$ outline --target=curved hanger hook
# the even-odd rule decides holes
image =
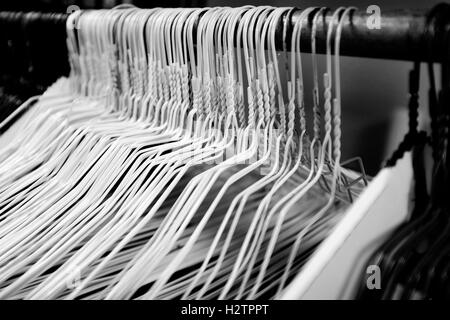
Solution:
[[[343,12],[336,31],[335,41],[334,56],[334,62],[335,92],[335,97],[333,101],[333,120],[334,128],[333,155],[335,163],[335,166],[339,167],[341,156],[341,90],[340,67],[340,44],[342,31],[345,19],[348,15],[351,24],[351,16],[352,12],[356,11],[356,7],[349,7]]]
[[[270,100],[269,91],[269,85],[268,72],[267,68],[271,65],[270,59],[271,61],[270,55],[268,55],[269,60],[269,64],[266,63],[265,55],[268,48],[268,46],[266,47],[267,38],[266,36],[268,28],[271,24],[273,18],[273,14],[279,9],[269,7],[258,16],[258,20],[255,27],[255,31],[249,31],[255,34],[255,45],[256,81],[255,80],[256,95],[259,109],[258,114],[258,119],[263,119],[264,124],[269,124],[272,116],[275,114],[274,105]]]
[[[281,84],[281,79],[279,69],[278,58],[276,48],[276,33],[281,17],[292,8],[277,8],[276,12],[273,13],[273,17],[271,21],[270,30],[270,43],[270,51],[272,56],[273,68],[273,77],[275,82],[277,86],[277,91],[278,105],[280,116],[281,133],[284,135],[286,134],[286,116],[284,100],[284,96],[283,87]]]
[[[328,147],[328,158],[329,163],[332,163],[332,154],[331,150],[332,146],[330,141],[333,127],[332,110],[332,69],[332,59],[331,52],[332,50],[331,41],[334,25],[339,23],[341,13],[346,9],[343,7],[339,7],[333,13],[327,26],[326,49],[326,71],[323,76],[324,96],[324,123],[325,133],[324,142],[322,146],[322,154],[325,155],[326,147]]]
[[[319,106],[320,101],[319,96],[318,66],[316,48],[316,44],[317,22],[319,16],[324,15],[329,9],[326,7],[322,7],[315,13],[312,21],[311,34],[311,53],[313,76],[313,113],[314,117],[313,126],[313,141],[320,141],[320,128],[321,116]]]
[[[313,11],[319,9],[318,7],[311,7],[302,11],[295,24],[294,29],[292,34],[291,47],[291,89],[293,96],[296,89],[297,89],[297,95],[298,111],[300,126],[300,133],[306,132],[306,123],[304,101],[303,73],[301,53],[301,37],[303,26],[305,21]],[[298,72],[298,76],[296,79],[296,69]]]

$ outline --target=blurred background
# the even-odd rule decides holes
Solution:
[[[343,160],[355,156],[361,156],[368,174],[375,175],[384,161],[392,152],[401,140],[407,129],[407,120],[408,86],[407,79],[408,73],[412,66],[412,62],[356,58],[342,57],[341,73],[342,81],[342,88]],[[262,0],[239,1],[235,0],[226,1],[222,0],[186,0],[182,1],[172,0],[154,0],[150,1],[140,0],[128,1],[106,0],[63,1],[49,0],[1,0],[0,5],[0,10],[21,11],[66,12],[68,6],[77,4],[81,9],[100,8],[111,8],[121,3],[131,3],[141,8],[160,7],[190,7],[213,6],[241,6],[246,4],[257,5],[288,6],[306,7],[313,6],[325,6],[334,9],[340,6],[355,6],[363,10],[370,5],[378,5],[381,9],[381,19],[384,11],[395,9],[403,9],[430,8],[441,1],[431,0],[316,0],[293,1],[287,0],[278,1]],[[427,113],[426,96],[428,79],[426,74],[422,71],[421,78],[421,100],[422,115]],[[311,76],[311,68],[307,68],[305,77]]]

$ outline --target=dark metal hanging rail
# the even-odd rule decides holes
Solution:
[[[411,61],[415,60],[428,61],[426,46],[423,42],[426,25],[427,10],[409,10],[381,11],[381,24],[379,29],[372,29],[368,27],[368,20],[371,14],[361,10],[356,10],[350,15],[350,19],[345,19],[342,31],[340,51],[342,56],[365,57],[370,58],[404,60]],[[330,10],[322,18],[317,19],[316,47],[318,53],[326,53],[326,48],[327,27],[334,10]],[[304,21],[301,39],[302,52],[311,52],[311,30],[313,13]],[[433,46],[431,61],[440,62],[446,51],[442,40],[434,39]],[[282,49],[282,40],[283,22],[277,31],[278,49]],[[300,17],[302,11],[298,10],[291,15],[291,32],[293,23]]]
[[[413,60],[428,61],[428,56],[423,36],[425,32],[428,10],[407,10],[381,11],[381,24],[379,29],[372,29],[367,26],[372,14],[362,10],[356,10],[350,15],[350,19],[346,19],[343,26],[341,40],[341,55],[346,56],[413,61]],[[326,46],[327,28],[334,10],[328,10],[323,16],[317,20],[316,47],[318,53],[326,53]],[[312,19],[314,12],[304,22],[301,38],[301,46],[302,52],[311,52],[311,35]],[[431,61],[441,62],[445,51],[443,38],[434,40]],[[292,25],[300,18],[301,10],[299,9],[290,14],[290,26],[287,31],[286,39],[289,40],[289,34],[292,30]],[[283,21],[277,31],[277,49],[283,50]],[[5,11],[0,16],[0,20],[3,24],[11,21],[4,19]],[[62,14],[57,18],[63,21],[68,17]],[[48,33],[41,33],[42,37],[51,37]],[[288,40],[287,48],[289,51],[290,45]]]

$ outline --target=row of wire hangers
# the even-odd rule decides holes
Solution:
[[[0,150],[0,298],[128,299],[277,298],[349,206],[352,193],[359,194],[366,182],[365,175],[341,167],[341,112],[339,48],[341,30],[354,8],[338,8],[333,14],[327,29],[326,69],[321,87],[315,51],[316,21],[329,10],[325,8],[306,8],[292,27],[290,55],[286,64],[287,81],[281,76],[282,70],[275,44],[278,25],[283,24],[283,42],[286,43],[289,15],[294,8],[246,7],[236,8],[166,9],[159,8],[146,10],[126,7],[120,9],[76,12],[67,19],[70,77],[61,79],[38,98],[31,98],[22,108],[38,100],[16,126],[11,142]],[[300,40],[304,22],[312,18],[312,39],[314,75],[312,140],[307,131],[306,109]]]

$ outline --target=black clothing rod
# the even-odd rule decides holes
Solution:
[[[369,28],[368,24],[373,18],[373,13],[368,13],[364,10],[356,10],[351,13],[350,18],[345,19],[342,31],[340,51],[342,56],[346,56],[413,61],[427,61],[442,62],[444,54],[449,51],[445,49],[443,37],[438,37],[432,41],[432,56],[428,58],[426,39],[430,37],[429,33],[424,37],[428,10],[407,10],[381,11],[380,22],[380,28]],[[334,10],[327,10],[317,21],[316,44],[316,53],[326,53],[326,46],[327,28]],[[301,52],[311,52],[311,37],[312,19],[316,11],[312,11],[308,18],[304,20],[301,37]],[[290,19],[286,33],[287,42],[285,46],[290,51],[290,36],[295,22],[300,18],[301,10],[296,8],[286,19]],[[0,12],[0,20],[3,25],[18,19],[26,20],[29,16],[24,13],[16,13],[16,17],[10,12]],[[56,20],[63,24],[68,15],[62,14],[37,14],[30,16],[35,19],[40,16],[46,20]],[[284,21],[282,21],[277,30],[277,50],[283,50],[283,31]],[[450,19],[446,19],[444,28],[448,26]],[[48,32],[42,37],[53,37]],[[336,30],[336,24],[333,29]]]
[[[413,61],[426,61],[441,62],[443,57],[446,52],[443,39],[438,37],[432,41],[432,53],[431,58],[428,57],[426,40],[431,36],[425,32],[427,28],[426,23],[428,10],[407,10],[381,11],[380,29],[368,28],[368,19],[372,19],[372,14],[362,10],[356,10],[344,20],[341,36],[340,54],[346,56]],[[335,10],[329,10],[317,19],[316,48],[316,53],[326,53],[327,27]],[[304,20],[301,37],[302,52],[311,52],[311,30],[313,17],[316,12],[312,12],[308,18]],[[282,38],[284,23],[281,23],[277,32],[277,48],[283,50]],[[300,16],[301,10],[293,12],[291,16],[284,19],[291,19],[290,27],[287,34],[291,31],[294,24]],[[333,29],[333,36],[336,29],[336,23]],[[448,24],[449,18],[444,22]],[[286,35],[286,39],[291,38]]]

